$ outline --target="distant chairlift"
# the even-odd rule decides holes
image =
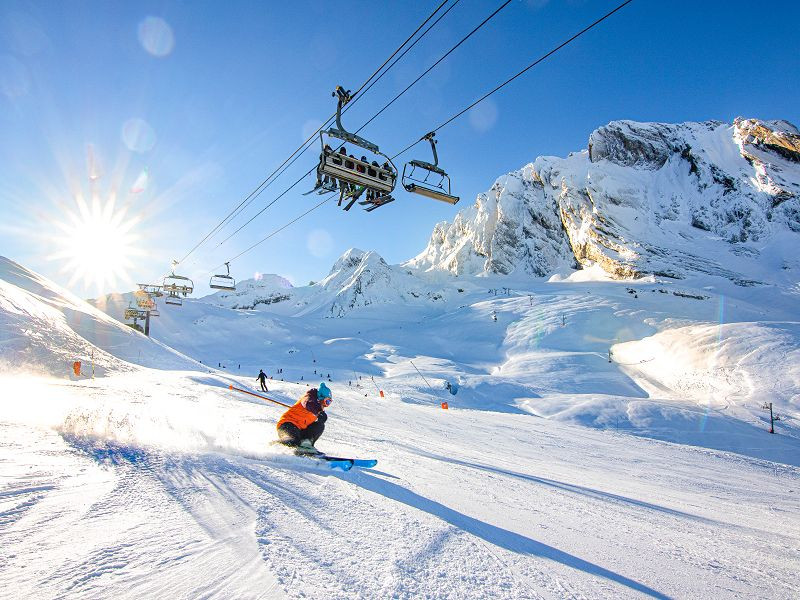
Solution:
[[[174,270],[177,265],[177,261],[173,261],[171,274],[163,278],[162,289],[167,295],[165,300],[166,304],[181,306],[182,304],[181,296],[185,297],[193,292],[193,282],[190,278],[180,275],[175,274]]]
[[[133,306],[133,302],[130,302],[128,307],[124,310],[124,318],[127,320],[134,320],[134,322],[139,320],[143,320],[147,318],[147,311]]]
[[[141,290],[135,293],[136,301],[138,307],[147,311],[152,311],[156,308],[156,304],[154,300],[149,295]]]
[[[235,280],[230,274],[229,262],[225,263],[227,274],[223,274],[213,275],[210,280],[209,287],[213,289],[232,291],[235,291]]]
[[[433,164],[413,159],[404,165],[402,177],[402,184],[406,191],[422,195],[454,205],[458,202],[460,198],[452,195],[449,175],[438,166],[438,156],[436,148],[435,132],[430,132],[420,139],[429,141],[433,155]],[[434,181],[438,178],[438,182]]]
[[[342,206],[343,200],[348,200],[343,209],[347,212],[363,194],[365,199],[358,204],[369,205],[368,212],[394,200],[391,194],[394,190],[398,176],[397,170],[389,157],[381,153],[377,145],[355,134],[346,131],[341,122],[341,110],[351,99],[351,93],[338,85],[333,95],[337,97],[336,126],[320,133],[320,141],[322,149],[317,170],[317,183],[313,191],[323,194],[338,191],[340,195],[338,205]],[[324,135],[363,149],[384,159],[383,165],[378,165],[376,160],[372,163],[348,155],[344,144],[335,150],[330,145],[325,143]]]
[[[156,284],[150,284],[138,283],[140,290],[152,298],[153,297],[163,297],[162,285]]]

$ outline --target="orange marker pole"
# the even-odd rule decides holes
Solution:
[[[229,385],[229,390],[236,391],[256,397],[260,399],[274,403],[282,406],[288,408],[292,407],[287,404],[281,402],[240,388]]]

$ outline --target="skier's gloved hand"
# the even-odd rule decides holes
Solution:
[[[317,421],[321,423],[325,423],[327,419],[327,414],[323,411],[321,411],[317,416]]]

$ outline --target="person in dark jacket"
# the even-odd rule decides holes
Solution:
[[[299,447],[314,450],[314,445],[324,431],[327,415],[324,410],[332,403],[332,393],[325,383],[321,383],[318,388],[311,388],[291,407],[283,414],[276,426],[279,440],[282,444],[293,447]]]
[[[261,391],[266,392],[270,391],[267,389],[266,382],[266,376],[262,369],[261,369],[259,374],[257,377],[257,381],[260,381]]]

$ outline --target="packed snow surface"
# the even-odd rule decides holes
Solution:
[[[0,387],[0,598],[787,598],[800,596],[800,520],[799,357],[798,288],[740,287],[727,279],[610,281],[602,272],[564,270],[549,278],[477,277],[423,278],[385,264],[376,254],[352,251],[336,264],[327,280],[306,288],[287,288],[271,277],[244,287],[241,295],[187,300],[182,307],[163,307],[148,339],[106,315],[120,316],[130,296],[98,299],[99,311],[9,259],[0,261]],[[254,391],[259,367],[271,376],[268,396],[287,404],[324,379],[335,395],[320,448],[335,455],[378,458],[376,469],[336,472],[270,444],[282,407],[228,389],[229,384]],[[765,401],[782,417],[771,436]],[[71,376],[72,360],[83,360],[84,376]],[[249,302],[275,293],[290,297],[276,302]]]

